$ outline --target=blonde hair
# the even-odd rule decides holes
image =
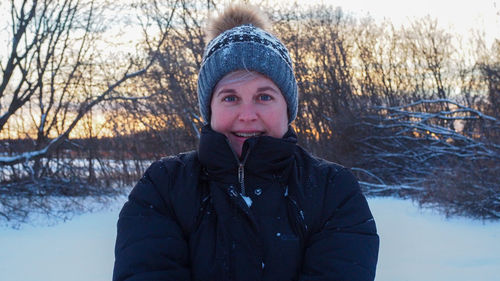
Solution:
[[[229,84],[237,83],[241,83],[251,81],[259,77],[263,77],[268,78],[264,75],[259,73],[259,72],[242,69],[241,70],[237,70],[229,73],[224,76],[221,80],[220,79],[214,88],[213,94],[214,93],[221,87],[225,86]]]

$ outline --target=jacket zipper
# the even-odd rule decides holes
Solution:
[[[238,157],[232,148],[231,149],[236,160],[238,164],[238,180],[240,187],[240,192],[242,196],[246,196],[245,184],[244,179],[244,165],[250,153],[250,146],[247,151],[243,160],[244,161],[240,161]],[[227,138],[226,137],[226,141],[230,147],[232,147],[231,146]]]
[[[248,157],[248,156],[250,153],[250,147],[246,152],[246,154],[242,162],[239,161],[239,159],[237,159],[238,161],[238,178],[240,186],[240,189],[242,196],[246,196],[245,183],[244,166]]]
[[[244,165],[243,163],[239,163],[238,172],[238,178],[240,186],[241,193],[244,197],[246,195],[244,179]]]

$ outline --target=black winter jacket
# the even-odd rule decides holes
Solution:
[[[281,139],[266,137],[251,138],[245,142],[242,154],[244,158],[240,161],[234,154],[225,136],[212,130],[207,126],[202,129],[199,150],[160,160],[151,165],[132,191],[119,216],[113,280],[228,280],[269,281],[292,280],[310,281],[329,280],[374,280],[379,244],[374,220],[355,178],[346,168],[312,156],[296,144],[296,137],[292,129]]]

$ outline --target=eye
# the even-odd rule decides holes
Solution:
[[[270,101],[274,98],[270,95],[266,94],[262,94],[259,96],[259,100],[264,101]]]
[[[225,102],[232,102],[236,101],[236,97],[234,96],[230,96],[232,95],[223,97],[222,101]]]

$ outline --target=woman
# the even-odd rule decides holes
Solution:
[[[296,144],[296,135],[290,124],[297,115],[297,87],[288,50],[269,30],[265,19],[260,12],[249,6],[231,6],[209,26],[210,33],[198,79],[198,95],[201,114],[207,123],[202,129],[198,151],[181,154],[153,163],[132,191],[119,216],[113,280],[350,280],[374,280],[379,242],[373,218],[356,180],[348,170],[338,165],[312,156]]]

